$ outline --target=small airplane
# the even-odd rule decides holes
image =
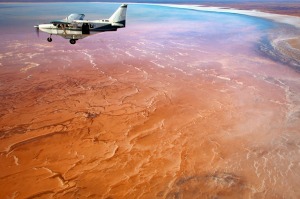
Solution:
[[[51,34],[47,39],[48,42],[52,42],[51,35],[58,35],[63,37],[66,39],[70,39],[70,44],[75,44],[78,39],[82,39],[86,37],[100,32],[113,31],[117,31],[118,28],[125,28],[126,24],[126,18],[127,4],[122,4],[114,13],[109,19],[91,20],[84,20],[85,14],[72,14],[63,20],[59,20],[51,21],[50,24],[42,24],[34,26],[36,29],[38,37],[39,35],[39,30]]]

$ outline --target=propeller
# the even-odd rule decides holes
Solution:
[[[34,26],[36,30],[36,34],[38,38],[39,36],[39,25],[35,25],[37,26]]]

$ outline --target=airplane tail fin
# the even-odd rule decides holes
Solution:
[[[113,24],[111,25],[116,26],[125,27],[126,25],[126,18],[127,4],[122,4],[109,19],[109,21]]]

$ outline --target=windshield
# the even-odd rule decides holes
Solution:
[[[67,22],[71,22],[75,20],[83,20],[85,16],[84,14],[71,14],[65,19]]]

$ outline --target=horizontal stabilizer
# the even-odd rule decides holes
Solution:
[[[120,23],[112,23],[112,26],[120,27],[124,27],[124,25]]]

